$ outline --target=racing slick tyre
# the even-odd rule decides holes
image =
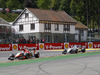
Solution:
[[[7,59],[13,61],[14,59],[14,57],[10,57]]]
[[[15,55],[14,54],[10,54],[9,58],[7,59],[13,61],[15,57]]]
[[[63,54],[67,54],[67,50],[65,50],[61,53]]]
[[[77,50],[76,48],[75,53],[78,53],[78,49]]]
[[[30,57],[28,53],[26,53],[25,58],[28,59]]]
[[[62,54],[66,54],[68,53],[63,51]]]
[[[70,52],[72,54],[76,53],[76,50],[71,49]]]
[[[36,58],[39,58],[40,54],[38,51],[35,55],[34,53],[34,57]]]
[[[86,51],[85,48],[82,48],[81,51],[83,53],[87,52]]]

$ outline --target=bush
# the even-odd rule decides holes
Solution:
[[[6,11],[4,10],[0,13],[5,14],[6,14]]]
[[[10,13],[6,13],[4,14],[0,13],[0,17],[9,22],[13,22],[18,16],[20,14]]]

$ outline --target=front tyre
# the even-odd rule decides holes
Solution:
[[[61,53],[63,54],[67,54],[67,50],[65,50]]]
[[[13,61],[15,57],[15,55],[14,54],[10,54],[9,58],[7,59]]]
[[[13,61],[14,59],[14,57],[10,57],[7,59]]]
[[[78,53],[78,49],[77,50],[76,48],[75,53]]]
[[[82,48],[81,51],[83,53],[87,52],[86,51],[85,48]]]

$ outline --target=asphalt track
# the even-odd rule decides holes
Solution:
[[[46,58],[33,59],[18,61],[10,62],[0,63],[0,75],[100,75],[100,52],[98,50],[100,49],[96,50],[99,52],[93,52],[78,54],[66,55],[58,56],[61,55],[61,51],[44,51],[46,52],[42,51],[41,54],[42,54],[41,57],[44,57],[46,53],[48,55]],[[2,57],[5,58],[6,58],[7,54],[11,53],[12,52],[8,52],[8,53],[1,57],[0,60]],[[47,57],[50,56],[51,56],[55,54],[56,53],[58,54],[56,54],[57,56],[55,57]],[[1,55],[4,53],[2,51],[0,55]]]
[[[43,57],[56,56],[62,55],[62,53],[63,49],[59,49],[61,50],[39,50],[40,54],[40,57],[44,58]],[[9,61],[8,58],[10,54],[16,54],[17,52],[21,52],[19,51],[0,51],[0,63],[7,62]],[[100,49],[86,49],[86,52],[96,51],[100,51]],[[37,51],[38,51],[38,50],[37,49]]]

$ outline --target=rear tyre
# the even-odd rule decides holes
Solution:
[[[30,57],[28,53],[26,53],[25,58],[28,59]]]
[[[40,54],[38,51],[35,55],[34,53],[34,57],[36,58],[39,58]]]

